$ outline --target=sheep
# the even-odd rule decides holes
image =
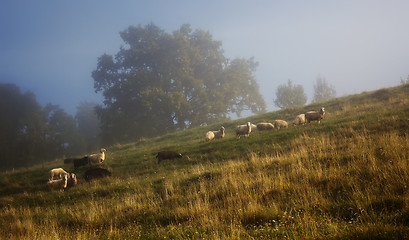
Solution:
[[[299,114],[299,116],[298,114],[293,122],[293,125],[304,125],[306,121],[305,116],[305,114]]]
[[[254,132],[258,130],[257,125],[253,124],[251,124],[252,133],[253,132]]]
[[[258,123],[256,127],[256,129],[258,129],[260,131],[266,130],[270,130],[274,129],[274,125],[271,123],[267,123],[261,122],[263,123]],[[253,131],[253,128],[252,129]]]
[[[106,149],[102,148],[100,149],[100,153],[89,155],[88,158],[89,164],[92,165],[101,164],[105,159],[105,155]]]
[[[250,132],[251,134],[252,127],[250,126],[252,126],[250,122],[249,122],[245,125],[240,125],[236,127],[236,137],[240,138],[241,135],[249,136]]]
[[[94,179],[105,178],[103,177],[111,176],[111,172],[109,170],[101,168],[94,168],[87,170],[84,175],[85,180],[88,182]]]
[[[77,178],[75,174],[73,173],[72,173],[67,176],[69,176],[67,182],[67,187],[65,188],[70,188],[75,186],[77,183]]]
[[[210,141],[214,139],[220,139],[224,137],[225,135],[225,129],[223,126],[217,131],[208,131],[206,134],[206,141]]]
[[[178,158],[182,158],[182,154],[172,151],[160,151],[159,153],[158,151],[156,158],[158,159],[158,163],[159,163],[163,160],[170,159]]]
[[[315,111],[310,111],[305,113],[305,115],[306,123],[310,123],[312,121],[318,121],[319,124],[322,118],[323,120],[324,114],[325,116],[325,111],[324,107],[322,107],[319,112]]]
[[[208,131],[206,134],[205,138],[206,142],[208,142],[214,139],[215,137],[215,135],[213,131]]]
[[[47,182],[47,186],[49,190],[63,190],[67,187],[68,175],[64,175],[62,179],[54,180],[50,180]]]
[[[64,164],[70,164],[74,162],[75,158],[66,158],[68,159],[64,159]]]
[[[54,168],[49,171],[49,181],[53,180],[55,179],[53,178],[58,176],[58,179],[61,179],[63,175],[68,175],[68,174],[64,169],[60,168]]]
[[[88,156],[83,156],[85,157],[79,158],[74,159],[73,164],[74,164],[74,168],[76,171],[78,167],[87,165],[89,162]]]
[[[277,128],[278,131],[280,128],[288,128],[288,123],[286,121],[282,120],[275,120],[274,124],[275,128]]]

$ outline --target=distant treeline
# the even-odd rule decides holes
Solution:
[[[31,92],[21,92],[18,86],[14,84],[4,84],[0,83],[0,111],[3,115],[0,119],[0,170],[5,170],[38,164],[64,156],[81,154],[87,151],[92,151],[99,147],[98,135],[100,130],[98,118],[95,113],[95,108],[96,104],[87,102],[82,102],[78,107],[75,118],[56,105],[48,104],[43,108],[37,101],[35,95]]]

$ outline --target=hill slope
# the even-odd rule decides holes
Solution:
[[[112,177],[88,183],[81,178],[86,168],[78,170],[79,183],[76,187],[64,192],[49,192],[44,188],[49,168],[62,166],[72,173],[73,167],[69,165],[63,166],[60,161],[51,163],[45,167],[0,174],[0,238],[33,239],[52,236],[56,238],[105,239],[131,238],[154,239],[160,238],[193,239],[202,238],[209,239],[266,238],[331,239],[403,238],[409,236],[409,95],[409,85],[403,86],[334,99],[330,101],[297,108],[293,108],[209,126],[192,129],[132,143],[107,147],[107,158],[103,165],[112,171]],[[291,122],[297,114],[325,106],[326,115],[321,124],[317,123],[275,131],[253,133],[247,138],[236,139],[234,135],[235,126],[250,121],[254,123],[282,119]],[[175,150],[183,153],[186,157],[176,160],[167,160],[157,164],[155,153],[161,150]],[[226,138],[209,143],[204,141],[204,135],[209,130],[217,130],[221,124],[226,128]]]

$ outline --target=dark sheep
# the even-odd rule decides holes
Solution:
[[[67,182],[67,188],[69,188],[74,187],[77,183],[77,179],[75,174],[73,173],[72,173],[67,176],[69,176]]]
[[[94,168],[87,170],[84,175],[85,180],[88,182],[94,179],[105,178],[103,177],[111,176],[111,172],[109,170],[101,168]]]
[[[156,158],[158,159],[158,163],[159,163],[163,160],[170,159],[178,158],[182,158],[182,154],[172,151],[160,151],[159,153],[158,151]]]
[[[73,163],[76,158],[66,158],[68,159],[64,159],[64,164],[69,164]]]
[[[73,160],[74,165],[74,169],[77,170],[78,167],[87,165],[89,162],[89,160],[87,156],[86,156],[82,158],[77,158]]]

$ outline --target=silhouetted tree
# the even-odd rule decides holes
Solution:
[[[79,133],[76,123],[75,119],[58,106],[51,104],[47,104],[44,109],[46,117],[47,124],[46,139],[48,148],[47,152],[50,158],[58,156],[58,157],[62,157],[66,155],[74,155],[83,152],[85,149],[85,143],[83,137]]]
[[[111,142],[136,139],[142,137],[154,136],[189,127],[207,124],[226,118],[232,113],[240,114],[243,109],[249,109],[254,112],[261,112],[265,110],[265,103],[260,94],[257,83],[253,75],[257,65],[253,59],[236,59],[231,61],[224,56],[221,47],[221,42],[213,40],[209,33],[201,30],[192,31],[189,25],[183,25],[171,34],[167,33],[153,24],[143,26],[131,26],[119,33],[125,44],[114,57],[105,54],[98,58],[97,69],[93,72],[94,84],[96,92],[102,92],[105,99],[104,106],[99,107],[97,111],[103,128],[102,137],[107,142]]]
[[[307,96],[304,92],[304,88],[300,85],[293,85],[292,81],[289,79],[286,85],[284,83],[283,85],[279,85],[276,91],[276,98],[274,101],[275,105],[280,108],[284,108],[296,106],[300,106],[305,104],[307,100]]]
[[[315,84],[314,85],[314,95],[313,102],[319,102],[323,101],[336,97],[336,91],[333,87],[329,85],[325,78],[319,77],[318,77]]]
[[[0,169],[7,169],[26,166],[41,162],[45,148],[44,141],[44,135],[45,125],[41,107],[35,98],[35,95],[31,92],[22,93],[17,85],[11,84],[0,84],[0,111],[3,115],[0,118]]]
[[[96,109],[97,105],[96,103],[86,102],[81,102],[77,108],[77,112],[75,117],[78,124],[78,128],[79,132],[82,136],[85,141],[86,147],[86,152],[94,151],[100,148],[100,142],[99,138],[100,130],[100,122],[96,113]]]

